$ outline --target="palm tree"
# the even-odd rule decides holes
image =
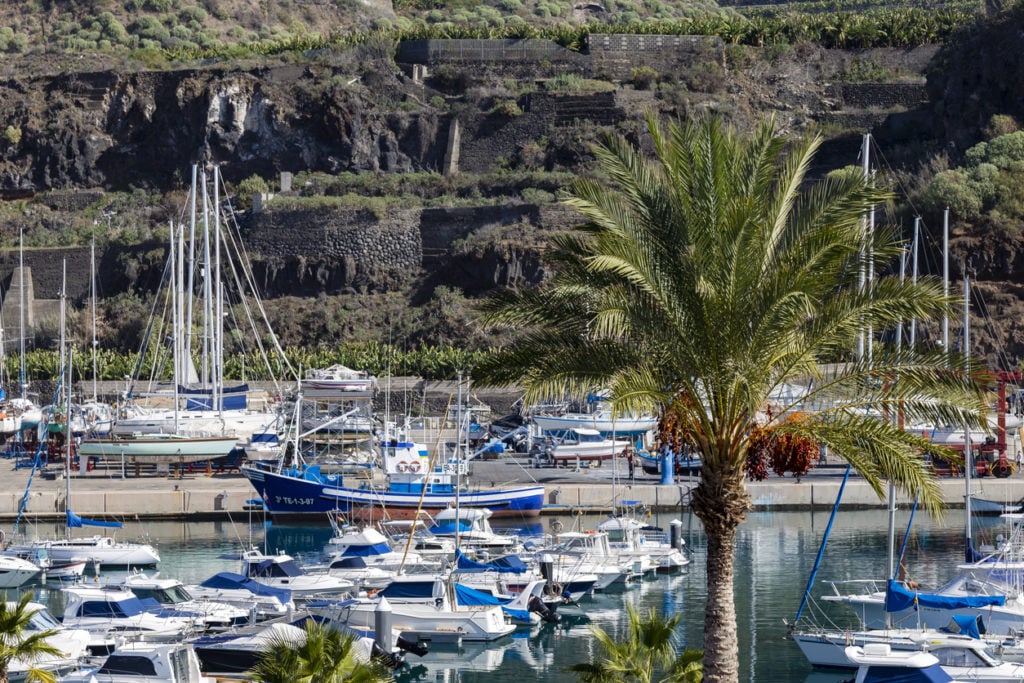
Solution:
[[[628,634],[625,640],[617,641],[599,627],[592,627],[591,632],[603,652],[595,663],[581,663],[568,668],[584,683],[653,683],[657,680],[661,683],[700,683],[702,677],[701,652],[688,649],[677,655],[675,644],[675,630],[681,618],[678,614],[671,617],[659,617],[653,609],[643,621],[633,606],[627,604]],[[662,673],[661,678],[654,678],[659,669]]]
[[[8,683],[10,663],[14,660],[26,662],[34,662],[43,656],[65,657],[65,653],[47,642],[47,639],[56,634],[56,630],[48,630],[25,635],[31,617],[38,609],[29,605],[33,598],[33,593],[24,593],[17,603],[9,603],[5,592],[3,601],[0,601],[0,683]],[[26,680],[44,683],[55,683],[56,679],[53,673],[34,667],[30,667]]]
[[[261,654],[258,663],[248,674],[255,680],[264,683],[372,683],[381,683],[394,680],[391,674],[381,663],[360,660],[355,651],[356,636],[323,625],[311,619],[306,622],[306,632],[304,641],[298,644],[285,640],[272,641]]]
[[[692,493],[692,507],[707,532],[707,598],[704,625],[704,676],[713,683],[738,681],[738,655],[733,584],[735,531],[752,505],[744,485],[749,433],[755,425],[823,443],[854,466],[881,497],[886,479],[917,495],[932,513],[941,509],[941,495],[923,451],[925,442],[882,416],[978,425],[984,399],[965,359],[946,358],[940,351],[888,345],[856,357],[852,352],[863,330],[890,331],[903,319],[936,317],[956,307],[934,279],[901,282],[892,276],[865,283],[867,252],[881,264],[902,253],[894,230],[879,230],[867,244],[862,215],[891,196],[852,171],[837,171],[812,185],[806,176],[820,137],[790,138],[777,134],[769,120],[744,137],[713,118],[663,127],[651,116],[647,123],[655,158],[650,159],[622,137],[610,137],[595,150],[602,180],[577,178],[564,201],[587,221],[578,229],[554,238],[555,275],[538,290],[502,292],[484,304],[483,324],[516,329],[518,341],[493,353],[473,370],[474,383],[522,386],[528,403],[607,388],[615,410],[673,412],[683,441],[695,445],[703,461],[701,480]],[[782,420],[788,411],[761,412],[774,388],[802,378],[814,380],[808,402],[820,407],[799,420]]]

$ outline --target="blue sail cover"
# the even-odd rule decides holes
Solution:
[[[458,568],[464,570],[489,571],[495,571],[503,573],[524,573],[528,570],[528,566],[517,556],[513,555],[496,559],[493,563],[484,563],[473,560],[464,555],[461,550],[457,550],[456,553]]]
[[[956,634],[967,636],[976,639],[981,639],[981,634],[985,632],[984,626],[980,615],[953,615],[950,624],[943,630]]]
[[[926,593],[919,593],[908,590],[894,580],[889,580],[886,593],[885,606],[887,612],[895,612],[920,606],[930,608],[951,610],[969,608],[979,608],[1005,605],[1006,599],[1005,595],[997,596],[948,596]]]
[[[70,528],[79,528],[84,526],[88,526],[110,528],[122,528],[122,523],[118,522],[110,522],[94,520],[80,517],[68,509],[66,512],[66,525]]]
[[[509,608],[507,605],[511,600],[502,599],[481,591],[456,583],[455,586],[455,592],[456,602],[462,606],[501,606],[503,611],[519,621],[529,622],[530,618],[528,611]]]
[[[259,583],[249,578],[236,573],[228,572],[223,572],[216,574],[200,584],[202,587],[224,590],[234,590],[243,589],[259,596],[269,596],[276,597],[283,605],[291,600],[291,591],[287,589],[276,588]]]

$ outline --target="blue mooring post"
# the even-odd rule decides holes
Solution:
[[[661,476],[660,485],[670,485],[674,484],[674,455],[671,451],[667,451],[662,455],[661,464]]]

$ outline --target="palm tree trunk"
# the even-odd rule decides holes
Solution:
[[[718,524],[716,529],[707,529],[707,555],[706,564],[707,598],[704,626],[704,683],[738,683],[739,676],[736,610],[734,600],[734,574],[735,540],[738,521],[734,524]]]
[[[750,506],[750,498],[743,483],[744,475],[742,469],[725,465],[724,472],[709,463],[702,471],[701,481],[693,491],[692,504],[694,512],[703,524],[707,538],[706,578],[707,586],[707,598],[704,627],[704,683],[738,683],[739,674],[736,612],[734,598],[734,569],[736,532]]]

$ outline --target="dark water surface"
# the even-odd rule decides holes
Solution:
[[[682,574],[651,578],[619,592],[597,595],[584,601],[576,615],[567,615],[563,624],[516,632],[513,637],[488,646],[437,647],[423,659],[409,657],[411,668],[401,679],[448,683],[532,681],[547,682],[574,680],[564,669],[574,663],[594,660],[601,654],[587,628],[596,625],[618,636],[625,633],[624,606],[632,605],[643,614],[651,609],[683,615],[678,635],[681,645],[701,649],[705,592],[705,539],[698,521],[688,514],[654,516],[651,521],[667,529],[672,518],[681,518],[692,562]],[[751,514],[739,530],[736,561],[736,595],[741,681],[833,683],[851,676],[833,672],[813,672],[795,645],[785,639],[787,624],[795,615],[828,520],[828,513],[783,512]],[[217,571],[238,571],[237,562],[220,557],[252,544],[300,556],[318,552],[330,536],[330,526],[266,524],[245,518],[231,522],[160,523],[128,524],[121,534],[125,538],[146,536],[162,553],[160,573],[189,583],[201,581]],[[812,596],[821,595],[828,580],[882,578],[886,561],[886,513],[882,511],[842,512],[836,520]],[[909,576],[927,587],[950,577],[963,552],[963,514],[953,511],[941,523],[918,513],[908,545],[907,564]],[[59,590],[32,587],[52,604],[56,616],[62,612]],[[602,517],[560,519],[567,530],[578,524],[592,529]],[[1002,529],[999,520],[983,522],[976,535],[993,535]],[[554,518],[546,517],[528,530],[538,533],[549,528]],[[902,536],[909,512],[899,512],[897,534]],[[832,609],[833,617],[841,621],[848,615]],[[39,534],[53,533],[46,527]]]

